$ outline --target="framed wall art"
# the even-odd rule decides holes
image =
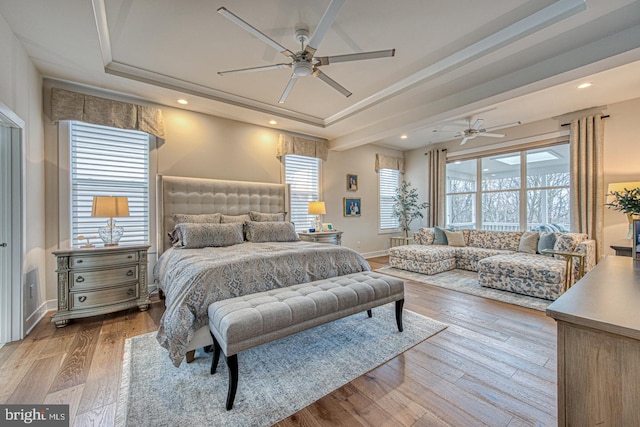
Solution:
[[[344,197],[343,200],[344,207],[343,208],[343,215],[346,217],[357,217],[361,215],[361,198],[356,198]]]
[[[355,174],[347,174],[346,177],[346,185],[347,191],[357,191],[358,189],[358,176]]]

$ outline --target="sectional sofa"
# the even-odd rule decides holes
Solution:
[[[436,233],[441,234],[441,230],[430,228],[422,228],[413,235],[415,244],[394,247],[389,250],[389,264],[393,267],[419,273],[431,275],[457,268],[478,272],[478,281],[481,286],[504,290],[550,300],[556,300],[566,289],[568,279],[577,275],[578,258],[571,258],[570,262],[566,261],[567,257],[558,255],[544,255],[539,253],[540,248],[537,244],[532,248],[531,242],[554,241],[553,246],[548,249],[570,253],[574,252],[584,254],[584,272],[589,271],[595,264],[595,241],[588,239],[586,234],[576,233],[550,233],[554,236],[538,234],[538,240],[532,233],[477,230],[460,230],[454,233],[447,232],[450,238],[443,244],[437,244]],[[567,275],[567,265],[572,271]]]

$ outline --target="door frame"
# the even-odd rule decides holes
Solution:
[[[24,251],[26,238],[24,225],[25,201],[23,184],[25,180],[24,174],[25,168],[24,152],[25,136],[25,122],[6,105],[0,101],[0,123],[11,128],[11,157],[10,162],[11,170],[10,174],[11,180],[11,214],[10,225],[12,232],[9,240],[10,250],[10,281],[8,289],[0,289],[0,313],[3,317],[0,332],[0,342],[6,342],[19,340],[23,338],[25,328],[23,299],[23,265],[25,257]]]

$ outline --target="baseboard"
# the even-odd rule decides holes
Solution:
[[[26,331],[25,336],[29,334],[33,329],[46,315],[49,310],[49,301],[45,301],[31,314],[27,317],[25,323],[25,327]]]
[[[383,256],[387,256],[388,254],[388,250],[385,249],[385,250],[370,252],[360,254],[366,259]]]

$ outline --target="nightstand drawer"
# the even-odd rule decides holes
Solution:
[[[74,292],[70,293],[69,306],[69,310],[76,310],[90,308],[105,305],[111,305],[132,300],[138,299],[137,288],[135,284],[133,285],[101,290],[82,292]]]
[[[78,271],[70,272],[69,276],[69,286],[70,290],[74,290],[108,286],[120,284],[138,280],[138,265],[128,266],[129,267],[113,268],[108,270]]]
[[[102,255],[92,255],[88,254],[84,255],[76,255],[69,257],[69,268],[86,268],[107,266],[114,265],[119,265],[138,262],[138,252],[130,252],[128,253],[122,253]]]

